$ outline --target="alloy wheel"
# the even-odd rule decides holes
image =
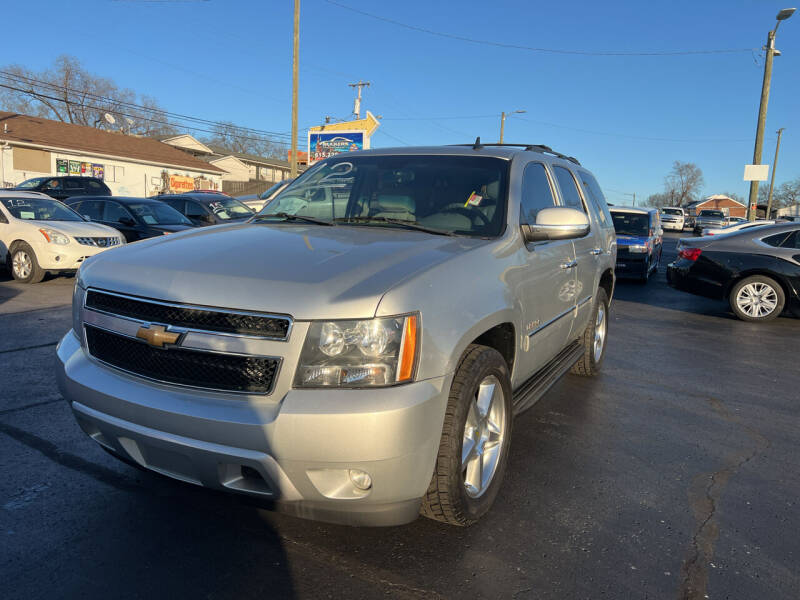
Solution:
[[[768,316],[776,309],[778,302],[778,296],[774,288],[766,283],[758,282],[754,282],[743,286],[736,295],[736,304],[741,311],[748,316],[754,318],[760,318]]]
[[[594,333],[593,349],[594,359],[596,363],[600,361],[603,353],[607,329],[605,308],[602,302],[598,305]]]
[[[463,435],[461,465],[465,490],[468,496],[477,498],[484,494],[489,487],[499,464],[507,424],[506,405],[503,388],[498,378],[492,374],[481,380],[474,398],[469,407]]]
[[[17,278],[22,280],[26,279],[30,276],[32,269],[32,262],[30,256],[24,251],[20,250],[14,254],[12,261],[12,267],[13,273]]]

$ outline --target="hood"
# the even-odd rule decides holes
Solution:
[[[101,254],[88,260],[80,272],[84,285],[163,300],[201,305],[288,314],[299,320],[372,317],[383,294],[393,286],[417,273],[490,242],[486,240],[432,235],[427,233],[382,227],[337,226],[333,227],[293,224],[246,224],[195,229],[174,235],[162,236],[122,247],[107,256]]]
[[[72,237],[78,236],[83,237],[102,237],[117,236],[121,237],[121,235],[115,228],[98,223],[83,221],[60,221],[26,220],[25,223],[33,224],[38,228],[47,228],[56,230]]]

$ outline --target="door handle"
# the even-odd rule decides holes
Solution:
[[[601,248],[595,248],[590,251],[590,254],[595,256],[600,255],[604,252],[603,251]]]
[[[573,260],[567,263],[563,263],[559,266],[563,269],[569,269],[573,268],[577,266],[577,260]]]

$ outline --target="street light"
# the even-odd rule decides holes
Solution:
[[[499,143],[502,144],[504,139],[504,124],[507,117],[514,114],[522,114],[527,112],[524,110],[515,110],[508,113],[504,112],[501,113],[501,119],[500,136]]]
[[[775,38],[780,22],[791,17],[796,8],[787,8],[780,10],[776,17],[776,24],[773,30],[769,31],[766,46],[766,56],[756,135],[753,160],[753,164],[761,164],[764,130],[770,89],[773,57],[776,53],[775,47]],[[750,184],[750,190],[748,204],[748,217],[750,221],[754,221],[756,217],[756,211],[753,207],[757,205],[759,181],[753,180]]]

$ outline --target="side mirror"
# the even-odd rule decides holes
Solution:
[[[119,223],[126,226],[134,226],[136,223],[132,218],[128,217],[120,217],[118,220]]]
[[[555,207],[540,210],[538,214],[534,225],[522,225],[522,233],[526,242],[572,239],[583,237],[589,232],[589,222],[586,214],[573,208],[565,207]]]

